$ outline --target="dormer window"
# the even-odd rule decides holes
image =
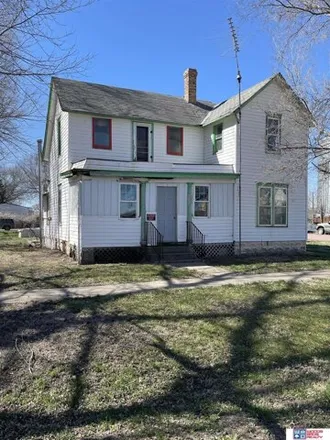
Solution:
[[[167,126],[167,154],[170,155],[175,155],[182,156],[183,154],[183,127]]]
[[[277,114],[267,114],[266,119],[266,150],[270,152],[274,152],[279,151],[281,140],[281,115]]]
[[[93,118],[93,148],[102,149],[107,149],[112,150],[112,128],[111,119],[97,118]]]
[[[217,152],[222,150],[222,140],[223,124],[221,123],[216,125],[213,128],[213,134],[212,138],[213,148],[213,154],[216,154]]]

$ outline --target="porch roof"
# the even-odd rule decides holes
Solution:
[[[87,158],[72,164],[71,169],[61,173],[61,177],[71,177],[75,175],[115,176],[120,177],[160,178],[172,179],[170,178],[200,177],[227,178],[236,179],[239,174],[235,173],[232,165],[218,164],[218,165],[167,163],[158,163],[154,162],[150,163],[142,162],[129,162],[100,159]]]

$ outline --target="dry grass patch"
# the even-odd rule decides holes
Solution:
[[[182,289],[88,299],[73,299],[55,303],[24,306],[3,306],[0,312],[0,367],[1,373],[0,396],[0,437],[7,440],[34,439],[60,440],[79,439],[89,440],[106,439],[232,439],[284,440],[284,428],[294,425],[313,426],[327,426],[330,407],[329,325],[330,281],[309,284],[273,283],[188,290]],[[32,375],[27,362],[32,354]],[[14,348],[17,339],[19,352]]]
[[[60,252],[47,249],[29,248],[27,239],[20,240],[15,232],[0,232],[0,288],[12,290],[47,288],[57,288],[108,284],[145,281],[150,281],[160,279],[184,278],[197,276],[195,272],[181,268],[173,268],[168,266],[151,264],[109,264],[80,266],[70,258]]]

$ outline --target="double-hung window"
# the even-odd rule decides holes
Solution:
[[[92,122],[93,138],[93,148],[100,149],[107,149],[112,150],[112,123],[111,119],[97,118],[93,118]]]
[[[183,154],[183,127],[167,126],[167,154],[170,155],[175,155],[182,156]]]
[[[120,183],[120,218],[138,218],[138,184],[130,183]]]
[[[213,127],[213,134],[212,138],[213,148],[213,154],[216,154],[217,152],[222,150],[222,140],[223,124],[221,123],[222,124],[218,124]]]
[[[208,217],[209,215],[209,205],[210,195],[209,186],[205,185],[196,185],[194,188],[194,216],[197,217]]]
[[[258,226],[275,226],[282,227],[288,225],[288,189],[287,185],[275,184],[258,184],[258,211],[257,215],[258,217],[257,222]]]
[[[277,114],[267,114],[266,117],[266,150],[269,151],[273,152],[275,151],[279,151],[280,146],[281,142],[281,115]]]

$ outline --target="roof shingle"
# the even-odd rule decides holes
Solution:
[[[184,98],[156,93],[134,90],[97,84],[59,78],[53,78],[53,85],[58,96],[63,111],[74,112],[79,112],[103,116],[135,119],[148,121],[152,121],[194,126],[210,124],[231,114],[238,109],[239,99],[237,95],[217,105],[207,101],[199,101],[195,104],[187,103]],[[260,82],[241,93],[241,100],[242,106],[276,77],[281,77],[277,74]]]
[[[187,103],[183,98],[160,94],[102,85],[78,81],[59,78],[53,78],[53,83],[61,105],[62,110],[70,112],[80,112],[98,115],[163,122],[186,125],[201,125],[202,121],[215,104],[204,101],[200,101],[196,104]]]

